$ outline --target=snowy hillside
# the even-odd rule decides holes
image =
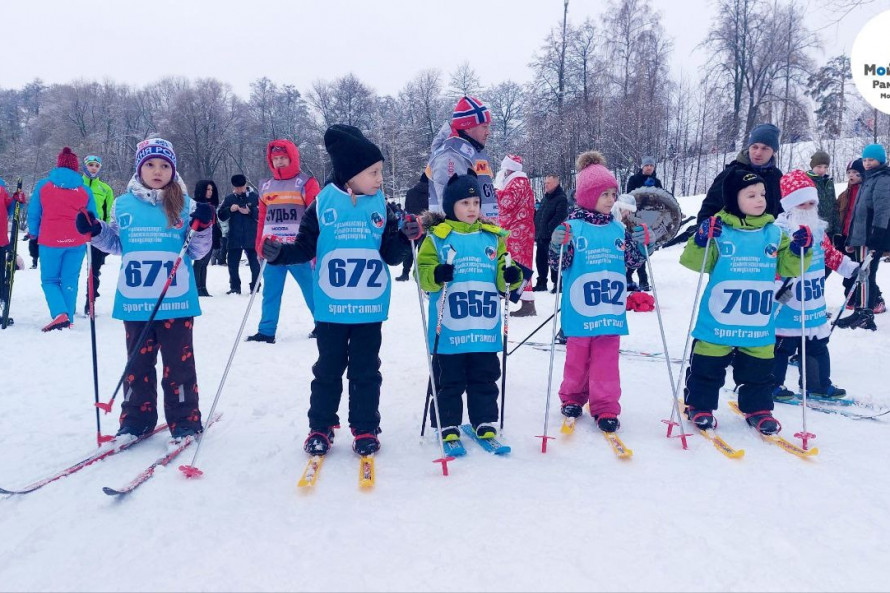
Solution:
[[[747,452],[742,459],[728,460],[700,435],[693,435],[685,452],[677,439],[665,439],[662,419],[670,414],[671,394],[663,359],[622,356],[622,439],[634,452],[633,460],[619,461],[587,417],[571,436],[559,435],[558,389],[564,353],[556,353],[548,454],[540,452],[549,352],[525,346],[509,358],[505,437],[514,450],[508,458],[493,457],[468,442],[468,455],[452,463],[450,477],[440,475],[435,442],[418,440],[427,372],[414,283],[393,283],[391,318],[384,325],[381,449],[374,491],[360,491],[349,431],[341,430],[313,491],[297,491],[296,482],[307,458],[300,448],[308,430],[306,414],[315,343],[306,337],[313,326],[295,283],[288,281],[277,344],[241,343],[220,404],[223,419],[206,434],[198,465],[206,475],[189,481],[171,465],[125,500],[109,499],[100,488],[122,486],[164,451],[166,439],[161,436],[29,495],[0,499],[0,591],[37,590],[149,591],[156,590],[381,590],[390,591],[887,590],[884,542],[890,527],[885,498],[890,482],[888,421],[808,413],[808,429],[817,435],[818,457],[803,461],[763,441],[722,403],[717,413],[723,438]],[[14,488],[66,464],[95,446],[89,320],[79,315],[72,330],[40,334],[48,318],[36,269],[16,274],[12,327],[0,335],[3,394],[0,399],[0,487]],[[203,411],[207,414],[249,297],[227,295],[227,270],[211,265],[203,315],[196,321],[195,348]],[[887,365],[890,348],[890,315],[878,315],[878,332],[837,330],[832,339],[833,379],[858,399],[890,408]],[[657,252],[652,260],[672,357],[682,353],[697,275],[679,266],[679,246]],[[97,323],[102,397],[107,400],[125,363],[123,327],[109,316],[119,257],[110,257],[103,271]],[[631,332],[622,342],[623,349],[662,352],[655,312],[629,314]],[[536,292],[538,317],[510,320],[511,340],[518,341],[553,312],[553,295]],[[801,427],[801,407],[776,405],[789,441]],[[840,277],[833,273],[825,283],[831,310],[843,303]],[[102,420],[105,433],[114,433],[118,407]],[[695,214],[698,197],[679,200],[686,214]],[[258,298],[246,329],[254,332],[260,314]],[[890,288],[889,265],[879,270],[878,283]],[[549,340],[549,325],[534,339]],[[174,465],[190,460],[190,449]]]

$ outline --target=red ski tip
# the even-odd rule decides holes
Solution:
[[[184,473],[187,478],[194,478],[201,477],[204,473],[199,469],[190,465],[180,465],[179,470]]]
[[[449,457],[440,458],[433,461],[433,463],[441,463],[442,467],[443,476],[449,476],[448,469],[448,462],[454,460],[454,457],[448,456]]]
[[[535,438],[541,438],[542,440],[542,453],[546,453],[547,451],[547,441],[555,439],[555,437],[548,436],[544,435],[539,435]]]
[[[104,403],[98,402],[94,404],[98,408],[104,411],[106,414],[110,412],[112,408],[112,404],[108,403]]]

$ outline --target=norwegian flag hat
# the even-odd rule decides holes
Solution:
[[[808,202],[818,203],[818,192],[812,179],[802,170],[794,170],[784,175],[783,175],[780,181],[781,201],[782,208],[787,211]]]
[[[453,110],[451,124],[452,130],[456,131],[468,129],[491,122],[491,113],[489,109],[482,101],[477,98],[468,96],[463,96]]]

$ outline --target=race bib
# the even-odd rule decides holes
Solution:
[[[802,300],[807,303],[806,309],[810,310],[814,307],[810,303],[821,299],[823,295],[825,279],[824,271],[820,270],[806,272],[802,281],[798,280],[795,283],[791,299],[785,304],[790,308],[800,312]]]
[[[708,305],[708,309],[712,317],[719,323],[727,326],[760,327],[766,326],[769,322],[773,306],[774,283],[770,281],[722,281],[713,286]]]
[[[389,278],[378,251],[371,249],[353,248],[333,249],[326,254],[318,266],[319,286],[328,297],[338,300],[372,300],[381,297],[386,290]]]
[[[448,284],[446,300],[446,310],[443,320],[443,325],[453,331],[482,330],[490,330],[495,328],[499,321],[499,295],[494,289],[493,283],[480,281],[465,281]]]
[[[622,274],[609,271],[598,271],[580,275],[572,284],[569,290],[569,296],[572,307],[579,315],[586,317],[595,317],[605,315],[621,315],[625,312],[626,300],[626,277]]]
[[[177,256],[165,251],[135,251],[126,253],[122,259],[122,267],[118,282],[118,289],[125,298],[132,299],[155,299],[159,297],[163,287],[172,271]],[[180,264],[165,295],[171,299],[183,296],[188,290],[189,286],[189,273],[186,265]]]

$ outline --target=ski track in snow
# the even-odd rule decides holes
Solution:
[[[556,352],[548,454],[540,453],[549,353],[524,346],[508,359],[505,441],[514,448],[509,458],[495,458],[467,441],[468,456],[450,463],[451,476],[441,476],[436,441],[419,442],[419,431],[427,373],[414,283],[395,282],[382,350],[382,443],[374,491],[362,493],[357,486],[358,463],[347,428],[340,430],[314,490],[297,492],[296,484],[307,458],[300,448],[309,428],[306,417],[315,343],[306,337],[313,326],[295,282],[287,281],[276,345],[241,343],[218,409],[224,416],[206,435],[198,465],[206,475],[189,481],[175,468],[191,461],[192,448],[130,496],[118,501],[101,494],[101,486],[121,487],[164,451],[166,437],[152,440],[29,495],[0,500],[0,591],[303,590],[604,590],[886,590],[881,542],[890,528],[885,496],[890,480],[884,452],[890,442],[887,423],[809,413],[808,426],[821,452],[814,461],[802,461],[760,440],[723,402],[717,413],[722,437],[747,453],[742,460],[728,460],[697,434],[684,452],[677,439],[665,439],[662,419],[670,413],[670,388],[664,361],[622,356],[622,439],[635,453],[632,461],[618,461],[588,416],[579,421],[574,436],[561,435],[557,392],[565,354]],[[12,312],[17,324],[0,335],[3,393],[0,399],[0,487],[16,487],[53,470],[95,446],[89,319],[78,315],[71,331],[39,333],[48,316],[36,269],[17,272]],[[203,315],[196,320],[195,351],[205,419],[249,297],[227,295],[227,268],[211,265]],[[890,346],[890,315],[879,315],[877,333],[837,329],[832,337],[833,379],[859,399],[890,407],[885,363]],[[652,255],[672,357],[681,356],[697,275],[678,266],[679,246]],[[103,269],[97,321],[101,399],[107,401],[125,362],[123,324],[110,318],[119,257],[109,257]],[[622,340],[622,348],[661,352],[655,312],[629,313],[630,335]],[[552,312],[553,296],[536,292],[538,317],[510,320],[511,340],[518,341]],[[787,439],[800,429],[802,408],[776,406]],[[831,310],[843,303],[840,277],[833,273],[825,284]],[[262,301],[258,295],[244,334],[255,333]],[[115,432],[119,405],[102,419],[105,434]],[[679,199],[685,211],[694,212],[701,197]],[[890,272],[879,270],[878,282],[890,288]],[[84,309],[83,272],[77,309]],[[548,340],[549,325],[534,340]],[[786,385],[797,381],[792,367]]]

